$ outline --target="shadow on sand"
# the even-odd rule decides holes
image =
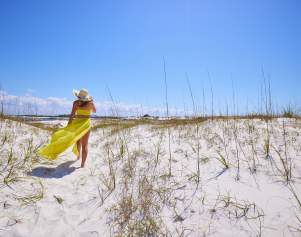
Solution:
[[[31,172],[28,173],[28,175],[44,178],[61,178],[72,173],[73,172],[78,168],[74,167],[70,167],[70,165],[71,165],[77,161],[68,161],[64,163],[63,163],[56,167],[52,168],[43,166],[34,168]]]

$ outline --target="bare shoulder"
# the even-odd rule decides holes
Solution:
[[[94,104],[93,101],[90,101],[88,104],[89,109],[90,108],[93,108]]]
[[[90,105],[90,109],[93,110],[91,111],[95,113],[96,111],[96,107],[93,101],[91,101]]]
[[[78,107],[79,103],[79,100],[75,100],[73,103],[73,107]]]

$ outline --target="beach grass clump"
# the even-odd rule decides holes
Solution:
[[[33,190],[23,190],[22,195],[20,194],[13,194],[15,200],[17,200],[21,205],[26,206],[34,204],[43,199],[45,191],[44,186],[40,180],[35,181],[37,182],[31,183],[31,187],[33,187]]]
[[[114,219],[113,229],[116,236],[156,236],[160,233],[162,225],[162,221],[159,214],[162,208],[162,204],[159,200],[157,193],[151,183],[147,177],[143,177],[138,180],[138,188],[137,192],[131,192],[129,189],[126,193],[124,189],[124,193],[118,202],[110,208],[110,212],[113,213]]]
[[[290,105],[287,106],[282,109],[282,117],[287,118],[293,118],[298,117],[298,115],[295,109]]]

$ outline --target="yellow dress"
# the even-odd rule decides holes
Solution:
[[[77,157],[79,153],[78,151],[76,142],[82,137],[90,130],[91,126],[91,122],[90,117],[84,118],[80,118],[75,117],[70,124],[65,127],[58,130],[52,135],[50,144],[47,145],[38,150],[38,154],[43,157],[50,160],[54,160],[55,159],[72,145],[73,145],[72,151]],[[77,108],[76,115],[90,116],[90,110],[78,109]]]

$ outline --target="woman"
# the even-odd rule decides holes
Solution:
[[[72,151],[77,157],[77,159],[80,159],[80,154],[82,158],[81,163],[81,167],[84,167],[88,152],[88,142],[90,133],[91,125],[90,116],[91,112],[96,112],[96,110],[92,97],[88,95],[88,91],[85,89],[78,91],[74,90],[73,93],[77,98],[77,100],[73,102],[73,106],[72,111],[69,118],[68,125],[64,128],[60,129],[53,134],[51,138],[51,143],[44,147],[39,150],[38,154],[48,159],[52,160],[56,159],[58,155],[62,153],[72,145],[74,145]]]

